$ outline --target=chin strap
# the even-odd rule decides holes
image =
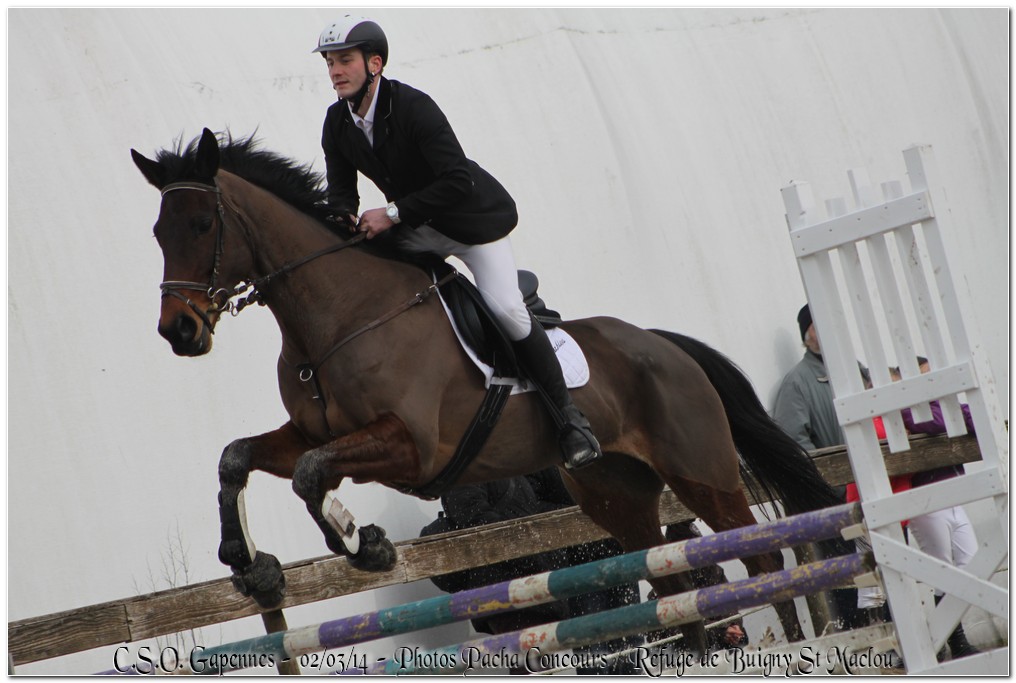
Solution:
[[[367,77],[363,85],[351,98],[347,100],[354,112],[358,111],[361,104],[368,91],[370,86],[374,82],[376,75],[372,72],[371,72],[367,64],[367,59],[364,55],[364,64]]]

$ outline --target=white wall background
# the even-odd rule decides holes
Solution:
[[[900,151],[914,142],[933,144],[960,239],[954,264],[965,273],[976,304],[970,319],[978,326],[1008,411],[1008,226],[1009,16],[1006,9],[750,9],[737,10],[481,9],[351,11],[372,16],[386,28],[393,48],[386,75],[427,91],[442,105],[467,152],[509,187],[520,207],[521,224],[513,236],[518,262],[541,275],[543,298],[570,318],[604,313],[697,336],[731,356],[747,371],[768,406],[779,380],[802,353],[794,318],[805,298],[787,235],[779,189],[793,180],[809,180],[819,197],[848,193],[845,168],[866,167],[876,182],[905,175]],[[320,30],[340,13],[329,10],[12,9],[8,11],[8,423],[8,620],[27,618],[149,591],[166,555],[167,537],[181,530],[194,582],[226,575],[217,558],[216,466],[221,449],[232,439],[272,429],[285,421],[273,375],[280,337],[267,310],[253,310],[219,325],[214,354],[194,361],[176,358],[156,332],[162,257],[150,233],[161,200],[130,163],[131,146],[148,155],[204,128],[259,134],[267,148],[323,168],[318,140],[324,111],[334,99],[320,56],[310,54]],[[253,534],[260,547],[288,562],[327,552],[288,483],[255,474],[247,500]],[[379,522],[395,540],[415,537],[437,508],[375,486],[344,485],[346,501],[361,522]],[[395,588],[287,612],[292,627],[437,593],[429,584]],[[85,673],[111,667],[113,647],[22,668],[29,673]],[[262,628],[257,618],[205,630],[206,645],[256,635]],[[438,646],[467,635],[460,624],[413,641]],[[364,208],[380,205],[380,195],[366,186]]]

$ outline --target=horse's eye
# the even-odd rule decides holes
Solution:
[[[206,234],[211,229],[213,222],[212,216],[197,216],[191,219],[191,226],[196,235]]]

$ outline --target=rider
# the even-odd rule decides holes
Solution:
[[[388,236],[395,248],[408,253],[458,257],[471,271],[481,295],[505,331],[528,373],[545,390],[557,426],[566,467],[574,469],[588,464],[601,457],[601,450],[584,415],[572,402],[559,365],[544,329],[532,319],[519,291],[515,261],[508,236],[519,220],[513,198],[495,178],[465,155],[444,114],[427,94],[381,75],[388,58],[388,40],[379,25],[372,21],[348,15],[324,28],[315,51],[322,54],[339,101],[328,108],[321,141],[325,157],[329,204],[371,239],[397,226]],[[358,218],[357,171],[372,180],[389,202],[386,207],[368,209]]]

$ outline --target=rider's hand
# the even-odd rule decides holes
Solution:
[[[326,214],[326,220],[331,223],[333,223],[354,234],[359,231],[357,225],[359,218],[354,214],[344,214],[340,212]]]
[[[366,233],[367,239],[371,239],[391,228],[394,224],[388,216],[385,208],[378,208],[365,211],[360,217],[357,231]]]

